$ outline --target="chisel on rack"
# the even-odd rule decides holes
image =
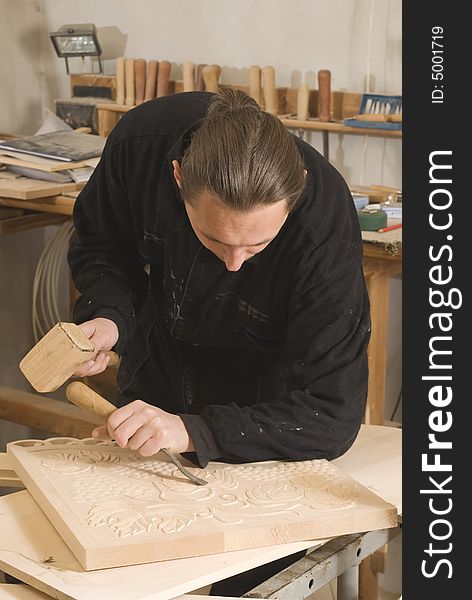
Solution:
[[[135,103],[135,80],[134,63],[134,59],[125,59],[125,104],[133,106]]]
[[[330,110],[331,112],[331,73],[328,69],[323,69],[318,72],[318,117],[321,122],[329,122],[331,119]],[[323,154],[326,159],[329,160],[329,138],[328,131],[322,131],[323,143]]]
[[[195,77],[194,70],[195,72],[195,67],[194,63],[190,61],[183,62],[183,88],[184,92],[195,91]]]
[[[273,66],[267,66],[262,68],[262,84],[264,100],[264,110],[271,114],[277,114],[277,102],[275,82],[275,70]]]
[[[146,61],[141,58],[136,59],[134,64],[135,70],[135,104],[138,105],[144,101],[146,80]]]
[[[171,67],[171,62],[164,60],[159,62],[159,69],[157,81],[157,98],[168,95],[169,89],[169,79]]]
[[[202,70],[202,74],[205,87],[205,91],[216,93],[218,92],[218,71],[216,65],[206,65]]]
[[[124,57],[119,57],[116,61],[116,103],[122,105],[125,103],[125,61]]]
[[[297,95],[297,120],[307,120],[308,118],[309,92],[310,94],[308,83],[301,83]]]
[[[203,74],[203,69],[208,65],[204,64],[199,64],[196,69],[196,73],[195,88],[196,91],[204,91],[205,87],[204,85]]]
[[[249,94],[261,107],[261,68],[256,65],[252,65],[249,70]]]
[[[157,81],[158,67],[159,63],[155,60],[150,60],[147,64],[146,84],[145,89],[144,102],[156,98],[156,89]]]

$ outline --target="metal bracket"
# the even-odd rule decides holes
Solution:
[[[301,600],[306,598],[335,578],[339,576],[337,600],[353,600],[358,598],[358,567],[361,561],[401,533],[401,526],[394,528],[342,536],[331,540],[309,553],[303,558],[246,593],[242,598],[263,598],[269,600]]]

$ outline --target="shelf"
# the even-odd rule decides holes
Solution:
[[[360,128],[347,126],[340,122],[321,122],[317,120],[301,120],[280,116],[282,123],[290,129],[302,129],[321,132],[328,132],[333,133],[377,137],[384,137],[402,139],[402,130],[375,129],[373,128]]]

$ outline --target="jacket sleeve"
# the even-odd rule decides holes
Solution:
[[[74,322],[80,323],[95,317],[105,317],[115,321],[119,330],[119,340],[114,349],[121,355],[135,327],[135,315],[145,294],[148,278],[137,250],[131,209],[124,178],[126,171],[126,155],[120,144],[113,144],[113,134],[108,139],[100,161],[91,178],[78,197],[74,209],[73,217],[75,229],[68,256],[72,277],[80,295],[74,309]]]
[[[364,414],[368,383],[367,347],[370,336],[370,310],[362,267],[362,243],[356,214],[346,196],[345,209],[328,227],[325,238],[310,252],[306,252],[293,279],[293,293],[289,308],[287,337],[281,367],[286,373],[287,388],[274,398],[261,397],[253,406],[239,406],[235,404],[206,406],[201,413],[202,427],[210,430],[221,458],[234,462],[280,459],[301,460],[325,458],[331,460],[346,452],[356,438]],[[206,447],[201,453],[195,447],[200,464],[217,457],[209,453]],[[186,422],[187,428],[199,439],[198,424],[194,419]]]

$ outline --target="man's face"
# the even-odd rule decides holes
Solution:
[[[203,194],[191,204],[185,203],[187,214],[195,234],[203,245],[225,263],[227,270],[232,271],[238,271],[244,262],[261,251],[276,237],[287,217],[287,206],[285,201],[280,202],[246,213],[235,212],[217,200],[208,195]]]
[[[248,213],[241,213],[231,209],[208,194],[202,193],[199,197],[194,199],[191,204],[185,201],[186,211],[193,230],[202,244],[224,262],[229,271],[238,271],[244,262],[264,249],[276,236],[287,219],[288,214],[286,201],[282,201],[253,210]],[[175,173],[176,180],[179,186],[179,174]]]

